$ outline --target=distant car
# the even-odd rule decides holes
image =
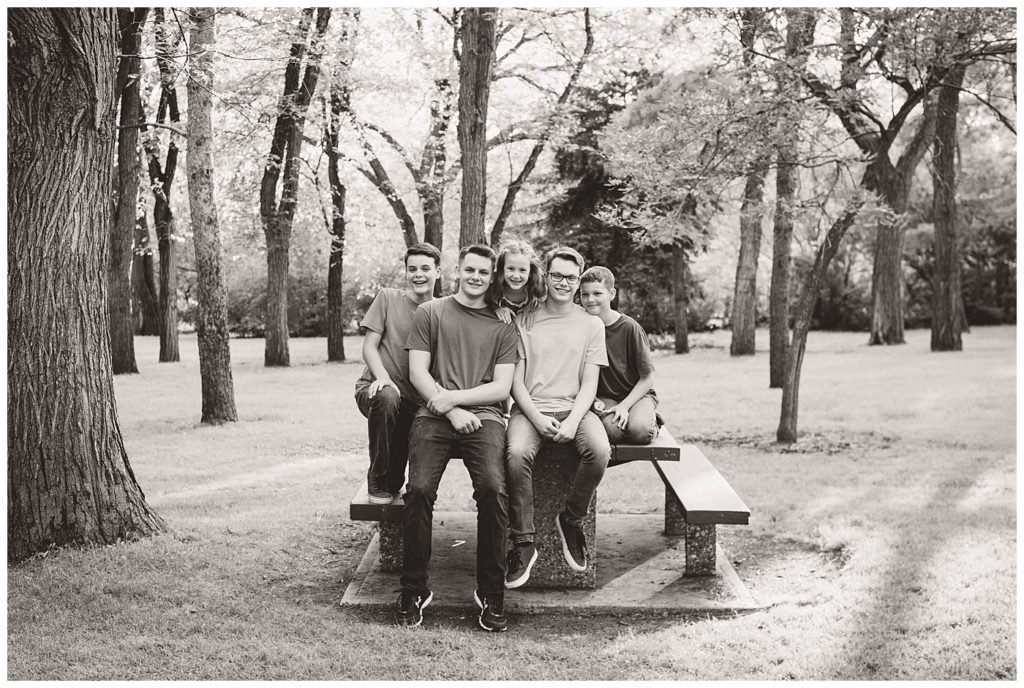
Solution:
[[[709,318],[705,325],[705,329],[710,331],[714,331],[723,327],[724,327],[724,322],[723,318],[719,317],[713,317]]]

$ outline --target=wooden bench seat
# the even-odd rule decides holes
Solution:
[[[650,445],[613,445],[609,467],[637,461],[651,462],[665,486],[665,534],[686,536],[686,575],[715,575],[716,526],[720,524],[748,524],[750,510],[696,446],[678,444],[665,427]],[[350,518],[354,521],[380,521],[380,565],[383,570],[400,571],[402,554],[402,504],[377,505],[369,502],[366,481],[350,502]],[[535,490],[535,513],[542,514],[556,513],[562,507],[554,502],[564,498],[564,490],[558,491],[563,497],[555,497],[550,490],[538,489],[538,475],[545,473],[541,465],[562,464],[578,460],[574,446],[570,444],[546,444],[538,455],[534,470]],[[580,581],[568,577],[567,587],[593,587],[593,570],[587,575],[579,575]],[[538,550],[544,536],[538,530]],[[546,525],[546,519],[537,523],[542,530]],[[596,549],[592,543],[588,549],[595,549],[592,559],[596,561]],[[569,478],[562,469],[562,482]],[[552,553],[557,560],[561,555],[557,551]]]

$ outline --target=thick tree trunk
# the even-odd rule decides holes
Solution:
[[[197,269],[198,305],[196,321],[202,389],[202,422],[213,424],[237,420],[233,388],[227,320],[226,296],[222,273],[222,252],[214,190],[212,155],[212,96],[214,85],[212,59],[215,36],[214,26],[216,10],[212,8],[193,8],[193,26],[191,30],[192,74],[187,83],[188,111],[188,136],[187,169],[189,199]]]
[[[759,164],[747,174],[740,214],[740,247],[737,265],[731,326],[732,335],[730,350],[731,355],[754,355],[757,312],[757,296],[756,279],[762,231],[763,193],[765,169]]]
[[[902,258],[905,234],[905,226],[901,218],[894,221],[879,221],[877,229],[872,276],[872,322],[870,340],[871,345],[885,344],[905,344],[904,331]]]
[[[65,9],[8,9],[8,137],[17,144],[8,147],[8,562],[15,562],[55,545],[115,542],[160,532],[165,524],[146,504],[126,454],[117,417],[111,366],[106,298],[107,252],[111,222],[110,192],[114,182],[114,77],[118,50],[116,10],[109,8]]]
[[[138,373],[134,350],[134,323],[132,315],[132,289],[131,280],[140,170],[137,152],[141,108],[140,91],[140,64],[141,32],[147,9],[122,9],[117,10],[121,55],[117,69],[116,96],[120,98],[120,126],[118,138],[117,166],[118,174],[115,217],[110,229],[108,288],[112,366],[114,374]]]
[[[486,201],[487,142],[486,131],[489,96],[495,56],[497,8],[464,8],[462,15],[462,54],[460,63],[459,118],[457,129],[461,152],[462,186],[460,221],[460,248],[470,244],[486,243],[484,228]]]
[[[424,241],[441,250],[443,246],[444,217],[443,208],[445,184],[444,180],[447,164],[447,134],[449,130],[452,113],[453,91],[448,79],[436,79],[435,84],[435,96],[431,104],[431,121],[430,130],[421,161],[421,175],[422,182],[419,194],[424,216]]]
[[[134,323],[137,333],[146,336],[159,336],[159,301],[156,283],[155,267],[148,225],[145,214],[141,214],[136,220],[135,243],[136,247],[133,256],[132,281],[137,315]]]
[[[330,8],[318,8],[315,31],[312,37],[308,37],[313,8],[303,9],[299,24],[298,39],[293,43],[285,75],[285,84],[271,146],[261,186],[260,207],[267,247],[268,276],[265,327],[265,365],[269,367],[290,365],[288,346],[288,273],[290,237],[298,199],[299,167],[307,109],[316,88],[320,70],[320,42],[327,28],[331,13]],[[299,78],[307,48],[309,39],[309,58],[300,84]],[[277,183],[284,176],[279,203],[277,197]]]
[[[829,264],[834,256],[845,233],[853,223],[860,208],[860,201],[851,205],[829,230],[822,244],[817,250],[814,263],[804,282],[795,313],[793,340],[788,352],[785,379],[783,389],[780,422],[777,432],[777,441],[781,443],[794,443],[797,439],[798,404],[800,377],[808,332],[815,304]]]
[[[681,240],[676,240],[672,245],[672,282],[674,310],[675,354],[682,354],[689,353],[687,314],[688,306],[688,259],[685,248]]]
[[[933,305],[931,329],[931,351],[960,351],[962,347],[961,329],[962,325],[962,296],[959,239],[956,199],[956,157],[959,95],[966,69],[965,65],[953,68],[940,88],[937,105],[932,167],[935,264],[933,283]]]

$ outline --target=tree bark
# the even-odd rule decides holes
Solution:
[[[443,208],[447,159],[447,134],[449,130],[452,113],[453,90],[448,79],[435,79],[435,94],[431,104],[431,121],[430,130],[421,160],[420,171],[420,198],[424,216],[424,241],[441,250],[443,246],[444,217]]]
[[[486,131],[489,96],[495,55],[497,8],[466,8],[462,14],[462,52],[460,64],[459,117],[457,129],[461,152],[462,190],[460,221],[460,248],[467,245],[487,243],[484,228],[486,201],[487,142]]]
[[[328,161],[328,173],[332,202],[331,222],[328,229],[331,237],[329,256],[327,295],[327,333],[328,361],[345,361],[344,338],[345,312],[343,298],[343,264],[346,228],[346,188],[342,182],[339,169],[340,159],[338,148],[339,134],[343,118],[351,119],[350,89],[351,39],[355,30],[354,23],[344,21],[342,28],[342,48],[338,73],[330,83],[330,113],[326,120],[326,134],[323,139]]]
[[[672,245],[672,277],[674,312],[674,329],[675,333],[674,346],[676,354],[682,354],[689,353],[687,313],[688,307],[688,287],[689,277],[688,258],[682,241],[677,239]]]
[[[265,366],[270,367],[291,365],[288,347],[288,274],[290,237],[298,198],[299,166],[307,110],[318,81],[320,69],[320,44],[330,19],[331,8],[319,8],[316,13],[316,24],[313,36],[308,37],[314,9],[305,8],[300,19],[297,40],[292,44],[289,61],[286,68],[284,89],[260,192],[260,209],[266,241],[268,270],[265,327]],[[279,202],[277,196],[278,180],[284,176]],[[302,63],[308,50],[309,55],[301,81]]]
[[[962,351],[962,296],[958,222],[956,199],[956,157],[959,95],[967,66],[958,66],[951,71],[940,88],[937,103],[932,165],[935,263],[933,282],[933,307],[931,329],[931,351]]]
[[[159,265],[159,308],[160,362],[176,362],[180,360],[178,337],[177,285],[177,247],[174,237],[175,222],[170,200],[172,186],[176,171],[178,149],[173,139],[169,141],[164,165],[160,164],[159,140],[155,131],[145,142],[150,182],[154,197],[154,225],[158,243]],[[174,74],[173,47],[177,44],[176,33],[168,31],[163,8],[156,8],[154,12],[154,27],[156,35],[157,62],[160,74],[161,93],[157,116],[157,123],[164,123],[168,118],[174,126],[180,122]]]
[[[126,454],[117,417],[111,363],[106,285],[112,207],[109,198],[114,183],[115,75],[118,47],[116,10],[111,8],[59,9],[18,8],[8,10],[8,136],[18,144],[8,148],[8,562],[16,562],[54,546],[91,543],[108,544],[160,532],[165,524],[147,505]]]
[[[793,340],[788,352],[779,426],[777,430],[777,441],[781,443],[794,443],[797,439],[798,406],[800,377],[808,332],[815,304],[829,264],[834,256],[845,233],[854,222],[861,205],[856,199],[830,228],[823,242],[817,250],[814,263],[804,282],[795,312]]]
[[[740,246],[737,265],[731,325],[730,355],[754,355],[757,312],[757,296],[756,279],[762,230],[763,192],[765,168],[759,161],[747,175],[740,213]]]
[[[783,113],[777,147],[776,188],[776,202],[773,232],[773,260],[769,300],[770,352],[769,356],[770,388],[783,388],[786,362],[789,343],[789,297],[791,277],[791,248],[799,177],[796,165],[799,153],[799,127],[793,124],[799,115]],[[787,9],[786,60],[800,70],[806,62],[808,48],[812,43],[818,15],[814,10]],[[777,80],[780,92],[790,92],[796,98],[800,88],[800,81],[791,71],[783,69],[778,72]]]
[[[135,331],[142,336],[159,336],[159,301],[156,283],[154,262],[147,219],[143,212],[137,219],[134,241],[136,247],[133,254],[132,280],[136,312]]]
[[[222,252],[214,190],[212,154],[213,143],[212,116],[212,94],[215,90],[211,48],[215,45],[215,8],[192,8],[193,23],[189,48],[191,54],[192,72],[187,84],[188,110],[188,139],[187,166],[188,188],[197,273],[198,303],[196,322],[198,341],[202,394],[202,422],[212,424],[237,420],[232,377],[227,319],[226,295],[222,273]]]
[[[114,374],[138,373],[134,350],[134,323],[132,315],[132,289],[131,280],[140,170],[137,152],[141,106],[140,89],[140,64],[141,34],[148,8],[130,9],[122,8],[117,11],[121,55],[117,69],[116,94],[120,101],[120,125],[118,139],[117,165],[118,175],[115,217],[110,229],[108,288],[112,366]]]

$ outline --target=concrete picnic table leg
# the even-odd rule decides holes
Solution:
[[[716,574],[716,528],[715,524],[701,525],[691,525],[686,522],[685,513],[670,487],[666,484],[665,511],[665,534],[670,535],[685,535],[686,576],[708,576]]]
[[[379,526],[379,558],[380,570],[388,572],[396,572],[401,570],[403,559],[403,521],[380,521]]]

